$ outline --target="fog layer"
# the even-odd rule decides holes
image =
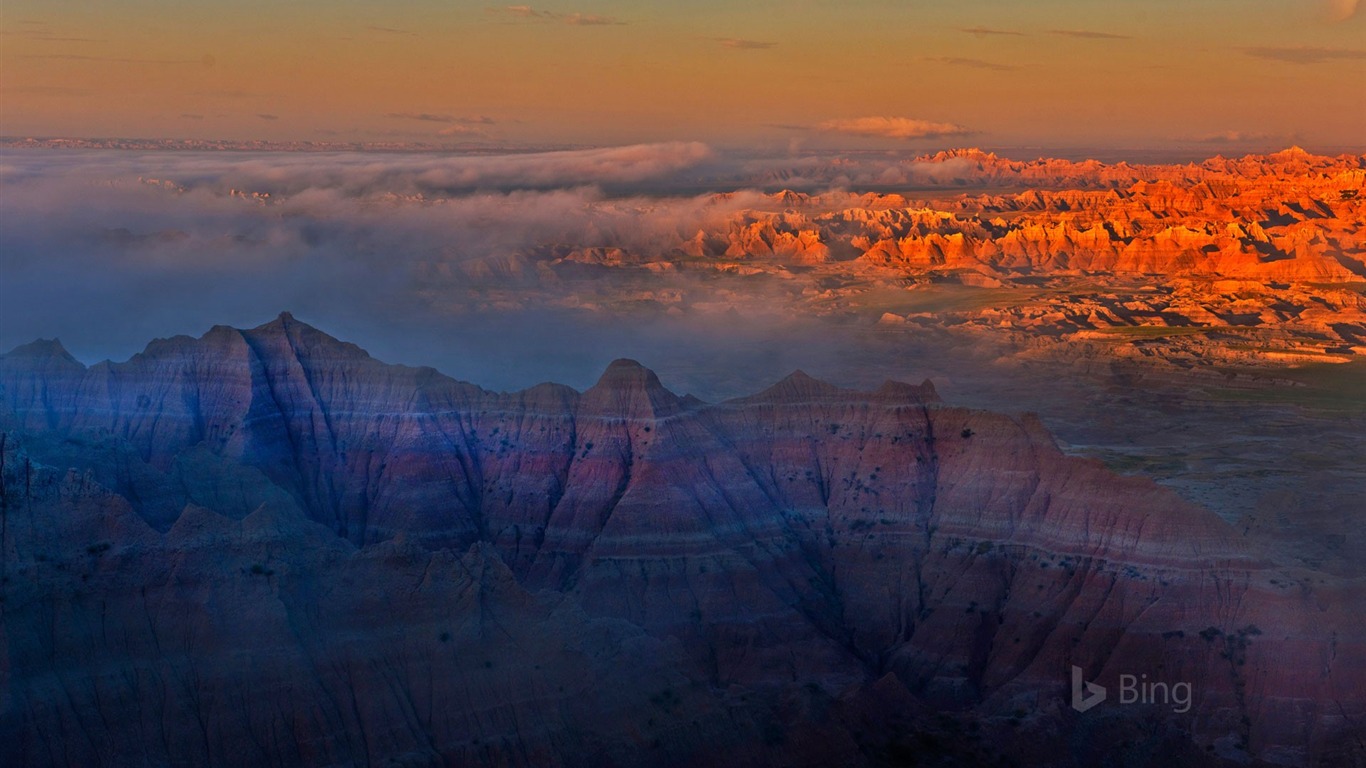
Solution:
[[[679,375],[679,384],[713,397],[753,390],[752,377],[778,376],[800,366],[841,379],[845,345],[830,338],[844,331],[787,314],[772,286],[760,281],[659,273],[632,285],[605,284],[601,276],[552,284],[524,256],[555,245],[624,247],[648,252],[692,235],[761,200],[759,191],[695,194],[698,179],[717,172],[717,156],[702,144],[664,144],[589,151],[493,156],[8,151],[0,155],[5,214],[0,220],[0,346],[6,349],[39,337],[58,337],[81,360],[126,359],[155,337],[201,333],[214,324],[255,326],[286,310],[389,361],[433,365],[454,376],[497,388],[518,388],[549,379],[587,387],[610,359],[628,355]],[[620,295],[646,298],[668,291],[692,291],[697,308],[681,315],[618,306]],[[743,173],[763,175],[763,161],[750,159]]]

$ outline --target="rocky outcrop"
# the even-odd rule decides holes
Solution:
[[[677,316],[761,305],[766,311],[794,316],[861,316],[918,331],[927,326],[1018,349],[1029,357],[1052,345],[1055,358],[1102,354],[1181,367],[1218,365],[1269,366],[1309,362],[1351,362],[1366,353],[1366,240],[1365,156],[1322,157],[1298,150],[1180,165],[1136,165],[1054,160],[1015,161],[968,149],[919,158],[910,165],[933,182],[945,168],[973,190],[953,195],[907,181],[920,195],[838,192],[723,193],[708,197],[698,226],[595,232],[585,242],[549,243],[516,255],[455,266],[439,264],[421,275],[444,292],[478,291],[468,301],[490,307],[545,305],[608,313],[625,306]],[[983,289],[965,296],[962,287]]]
[[[1355,159],[1310,171],[1283,162],[1191,175],[1169,174],[1156,181],[1141,180],[1105,191],[1032,189],[1012,195],[959,196],[942,210],[863,205],[823,211],[815,201],[807,203],[808,212],[747,213],[749,230],[770,226],[804,227],[814,237],[831,244],[849,243],[870,264],[918,270],[986,267],[1005,273],[1093,272],[1165,275],[1199,275],[1293,281],[1348,282],[1366,277],[1358,268],[1363,246],[1359,231],[1366,211],[1349,174],[1361,174]],[[729,254],[768,255],[769,249],[742,241]],[[841,201],[831,198],[825,205],[838,206]]]
[[[1112,476],[1099,463],[1063,456],[1038,420],[947,407],[930,386],[890,382],[872,393],[842,390],[798,373],[749,398],[711,404],[676,396],[638,362],[617,360],[587,392],[547,384],[517,393],[492,393],[426,369],[387,365],[286,315],[262,327],[157,341],[127,363],[81,366],[55,342],[37,342],[0,358],[3,591],[1,757],[19,764],[462,764],[848,764],[894,762],[901,753],[968,763],[1002,757],[1057,765],[1123,757],[1139,763],[1213,755],[1303,765],[1355,755],[1366,705],[1363,636],[1351,617],[1360,592],[1273,569],[1225,523],[1145,480]],[[1074,712],[1065,705],[1071,665],[1111,687],[1122,673],[1189,683],[1198,694],[1188,713],[1155,706]]]

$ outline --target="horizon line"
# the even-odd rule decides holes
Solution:
[[[384,153],[461,152],[474,154],[560,152],[672,143],[685,140],[648,141],[624,143],[535,143],[519,144],[395,142],[298,139],[245,139],[112,136],[0,135],[0,149],[80,149],[114,151],[206,151],[235,152],[343,151]],[[720,146],[721,151],[754,151],[764,154],[927,154],[956,151],[1008,152],[1012,150],[1109,153],[1205,153],[1204,158],[1222,157],[1227,150],[1237,151],[1241,156],[1273,153],[1297,148],[1321,156],[1366,155],[1366,145],[1325,145],[1311,150],[1301,142],[1240,141],[1219,142],[1192,139],[1168,144],[1099,146],[1095,145],[1030,143],[974,145],[968,144],[946,144],[935,147],[808,147],[795,152],[760,146]],[[88,146],[103,143],[125,143],[138,146]]]

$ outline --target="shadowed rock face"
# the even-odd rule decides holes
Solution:
[[[1366,702],[1359,587],[1273,569],[1220,520],[1145,480],[1111,475],[1099,463],[1064,457],[1038,421],[944,406],[931,388],[890,382],[875,392],[845,391],[797,373],[755,396],[711,405],[672,393],[635,361],[617,360],[586,393],[548,383],[516,394],[492,393],[427,370],[388,365],[285,315],[263,327],[157,341],[127,363],[83,367],[54,342],[36,342],[0,358],[3,596],[0,630],[1,759],[20,764],[140,765],[145,764],[886,764],[910,759],[970,763],[1002,756],[1063,765],[1125,758],[1137,764],[1252,757],[1295,766],[1360,758]],[[1116,691],[1122,673],[1192,685],[1191,711],[1114,703],[1079,715],[1066,706],[1070,666]]]

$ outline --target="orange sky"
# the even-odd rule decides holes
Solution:
[[[1242,0],[1115,2],[1056,0],[1011,4],[998,0],[948,2],[771,0],[743,4],[702,0],[687,4],[609,1],[490,7],[478,2],[268,2],[5,0],[0,15],[0,134],[33,135],[450,142],[607,144],[677,139],[746,146],[1015,146],[1144,147],[1305,144],[1312,147],[1345,148],[1366,146],[1366,25],[1353,0]]]

